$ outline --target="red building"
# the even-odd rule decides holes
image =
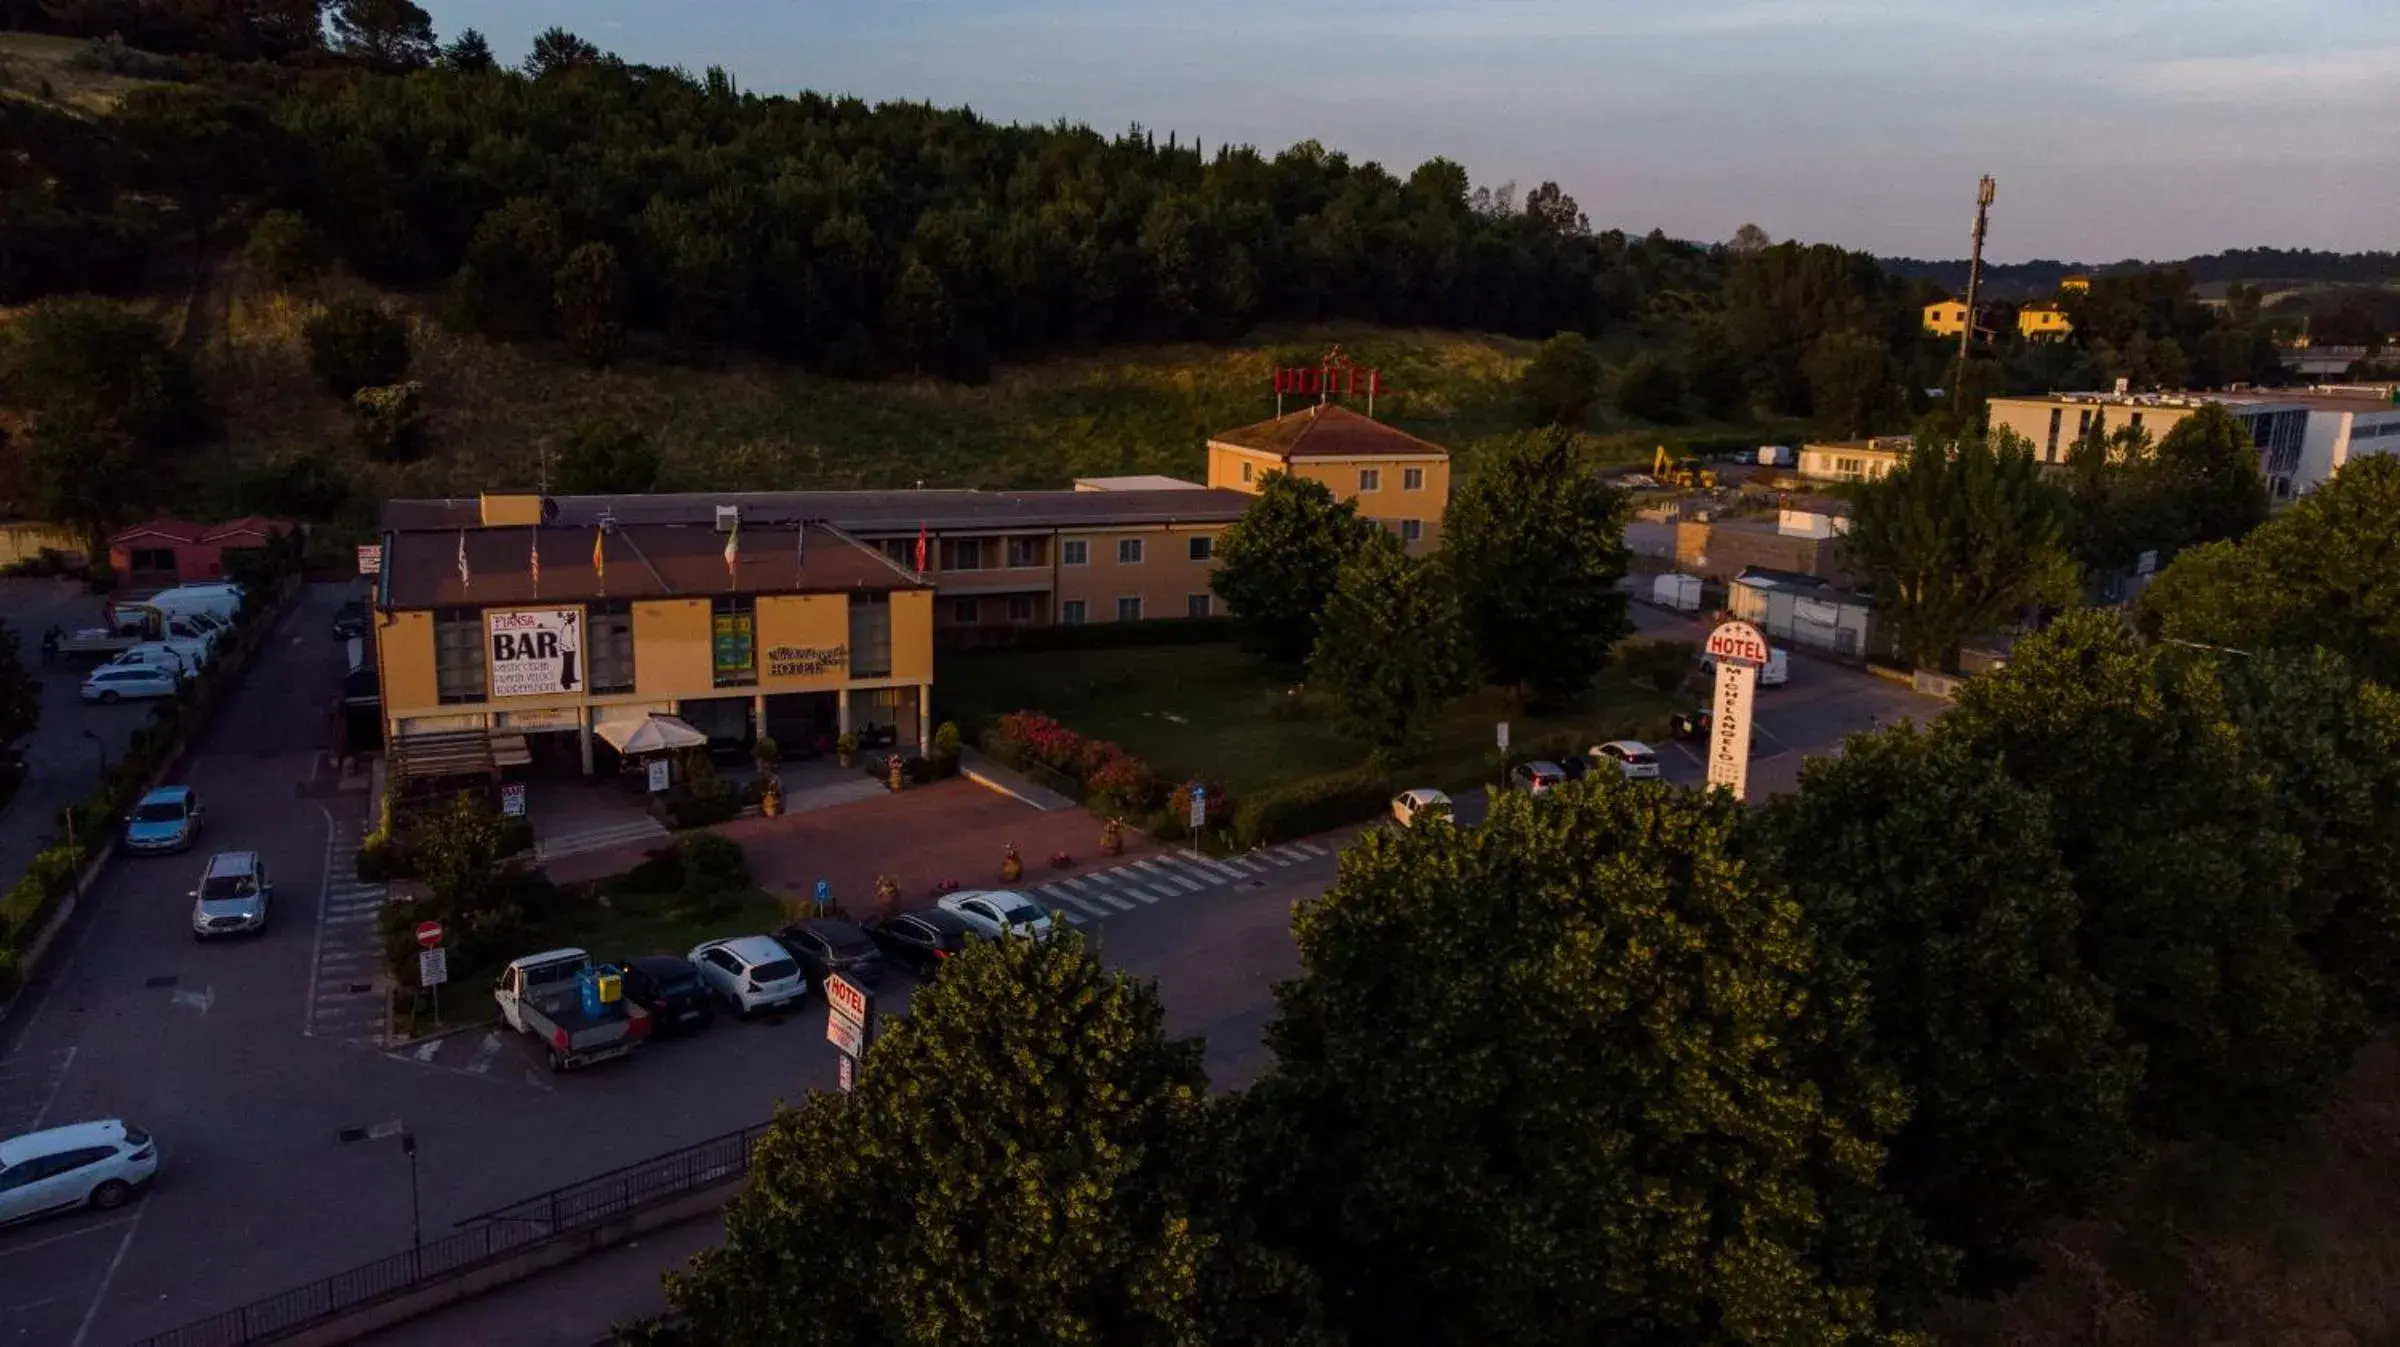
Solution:
[[[245,517],[210,525],[169,518],[156,519],[121,530],[109,539],[109,564],[131,586],[164,588],[180,583],[224,578],[229,554],[261,551],[272,538],[295,531],[293,523],[257,516]]]

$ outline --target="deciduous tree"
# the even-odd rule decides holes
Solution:
[[[1323,611],[1309,669],[1309,686],[1332,699],[1340,723],[1383,755],[1411,744],[1441,703],[1468,687],[1470,666],[1465,654],[1463,618],[1448,573],[1431,562],[1410,557],[1395,537],[1377,528],[1344,565]]]
[[[262,215],[252,229],[245,248],[246,259],[263,277],[286,288],[312,280],[322,273],[328,261],[328,249],[324,237],[299,211],[273,210]]]
[[[2176,424],[2158,443],[2151,461],[2157,489],[2163,497],[2171,533],[2156,544],[2166,559],[2187,546],[2242,537],[2268,518],[2269,493],[2253,438],[2240,421],[2224,406],[2210,402]]]
[[[1681,420],[1683,385],[1675,370],[1650,352],[1635,354],[1617,373],[1612,388],[1612,399],[1617,408],[1626,415],[1657,422]]]
[[[1211,587],[1236,617],[1242,647],[1284,673],[1299,673],[1316,644],[1320,621],[1344,564],[1361,548],[1376,526],[1359,518],[1354,502],[1338,502],[1321,482],[1271,472],[1260,485],[1258,497],[1219,538]]]
[[[2110,991],[2083,964],[2077,942],[2084,912],[2053,841],[2047,802],[1956,742],[1905,726],[1849,739],[1840,755],[1809,762],[1797,793],[1775,800],[1769,815],[1784,875],[1824,945],[1834,986],[1864,982],[1871,1006],[1864,1033],[1832,1048],[1874,1062],[1906,1085],[1914,1108],[1892,1143],[1884,1180],[1905,1198],[1934,1237],[1969,1254],[1971,1275],[1980,1282],[2010,1270],[2017,1243],[2048,1219],[2079,1215],[2138,1151],[2130,1114],[2142,1060],[2115,1023]]]
[[[617,252],[610,244],[585,243],[568,254],[556,272],[553,297],[560,334],[568,349],[589,366],[600,369],[610,362],[622,345],[624,334],[620,316],[623,301],[621,271]]]
[[[2323,919],[2316,896],[2302,892],[2304,849],[2285,827],[2273,784],[2243,736],[2213,655],[2144,647],[2113,612],[2086,609],[2016,643],[2009,667],[1968,684],[1938,730],[2047,800],[2051,830],[2083,906],[2079,943],[2085,967],[2112,989],[2118,1021],[2147,1054],[2137,1117],[2159,1135],[2210,1133],[2246,1139],[2277,1135],[2318,1103],[2357,1042],[2363,1018],[2349,992],[2319,972],[2303,945]]]
[[[1833,1251],[1868,1227],[1853,1199],[1875,1185],[1882,1136],[1907,1108],[1897,1085],[1865,1074],[1837,1097],[1810,1080],[1813,1059],[1832,1036],[1857,1032],[1858,997],[1814,990],[1816,951],[1795,902],[1743,855],[1744,809],[1727,798],[1620,781],[1609,773],[1540,797],[1506,795],[1474,830],[1441,822],[1369,833],[1345,852],[1335,886],[1294,915],[1303,975],[1277,990],[1276,1066],[1251,1099],[1260,1218],[1319,1272],[1329,1308],[1356,1342],[1563,1344],[1682,1340],[1761,1344],[1867,1342],[1881,1337],[1873,1257]]]
[[[37,729],[41,719],[42,701],[42,684],[26,667],[17,634],[4,618],[0,618],[0,754],[5,754]]]
[[[380,71],[391,72],[420,69],[432,63],[439,51],[429,13],[411,0],[332,0],[331,23],[337,52]]]
[[[306,323],[303,336],[308,347],[312,372],[336,396],[348,400],[363,388],[396,384],[406,376],[411,360],[406,321],[369,298],[348,296],[335,300]]]
[[[487,39],[478,29],[465,28],[442,49],[440,63],[444,69],[462,74],[483,74],[497,70],[497,63]]]
[[[780,1116],[754,1153],[751,1182],[728,1211],[725,1243],[668,1278],[670,1299],[690,1318],[685,1340],[841,1347],[866,1342],[929,1347],[1000,1347],[1016,1344],[1303,1344],[1315,1338],[1309,1286],[1288,1263],[1271,1257],[1249,1239],[1236,1203],[1231,1135],[1209,1099],[1197,1041],[1169,1041],[1155,988],[1104,968],[1074,937],[1058,940],[989,942],[967,952],[912,998],[907,1017],[887,1017],[850,1093],[816,1092]]]
[[[2044,478],[2026,442],[2005,432],[1998,437],[1943,441],[1921,436],[1904,462],[1860,491],[1844,551],[1847,561],[1870,579],[1880,622],[1886,622],[1903,657],[1923,667],[1948,668],[1964,640],[1992,629],[2012,613],[2042,598],[2071,597],[2076,577],[2064,544],[2068,510],[2064,493]]]
[[[537,36],[523,67],[525,74],[537,79],[596,64],[602,59],[599,49],[591,43],[560,27],[553,26]]]
[[[1603,374],[1601,361],[1588,340],[1580,333],[1562,332],[1544,342],[1519,378],[1520,393],[1536,417],[1545,422],[1570,427],[1580,427],[1599,398]]]
[[[638,428],[613,421],[595,418],[575,426],[562,439],[547,474],[553,489],[564,494],[632,495],[655,490],[663,461],[658,451]]]
[[[1587,689],[1605,666],[1611,646],[1631,631],[1624,595],[1615,588],[1627,565],[1623,537],[1626,497],[1600,480],[1577,456],[1571,434],[1529,434],[1484,458],[1466,486],[1456,491],[1445,513],[1443,557],[1457,585],[1473,648],[1486,680],[1541,702],[1556,701]]]
[[[1895,387],[1885,343],[1863,332],[1846,330],[1827,333],[1808,350],[1804,370],[1817,423],[1836,440],[1871,435],[1896,406]]]

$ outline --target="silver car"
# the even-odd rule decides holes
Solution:
[[[254,851],[218,853],[210,858],[198,886],[190,893],[194,903],[191,922],[194,936],[199,939],[242,933],[263,933],[267,928],[272,890],[265,867]]]

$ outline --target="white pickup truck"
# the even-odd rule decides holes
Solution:
[[[586,1014],[579,983],[582,973],[593,965],[589,955],[581,949],[565,948],[519,958],[508,965],[496,982],[494,996],[507,1027],[544,1042],[552,1071],[564,1071],[627,1055],[647,1040],[652,1027],[648,1011],[620,997],[595,1015]]]

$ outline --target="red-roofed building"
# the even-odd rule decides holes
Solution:
[[[295,531],[293,523],[251,515],[211,525],[170,518],[156,519],[122,529],[109,538],[109,564],[131,587],[164,587],[182,583],[224,578],[229,555],[263,550],[272,538]]]
[[[1324,402],[1245,427],[1216,433],[1209,439],[1209,486],[1256,493],[1268,472],[1283,472],[1326,484],[1338,500],[1356,500],[1360,514],[1397,532],[1413,554],[1434,548],[1449,491],[1449,455],[1440,446],[1337,404]]]

